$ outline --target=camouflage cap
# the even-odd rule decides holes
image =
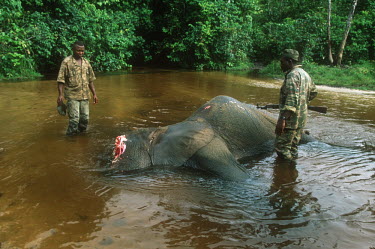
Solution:
[[[286,58],[287,58],[291,59],[295,61],[299,61],[299,52],[297,50],[291,49],[285,49],[283,52],[282,56]]]
[[[62,103],[57,106],[57,110],[60,115],[65,116],[66,114],[66,110],[67,108],[65,104],[63,103]]]

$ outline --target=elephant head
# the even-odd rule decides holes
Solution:
[[[138,129],[125,135],[120,136],[116,138],[116,142],[114,152],[115,159],[112,162],[112,167],[127,171],[138,169],[146,168],[151,166],[152,162],[149,154],[150,146],[149,142],[151,139],[151,135],[154,128],[141,128],[143,129]],[[120,139],[124,137],[126,139]]]

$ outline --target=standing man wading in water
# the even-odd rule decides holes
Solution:
[[[285,79],[280,90],[279,106],[280,110],[279,116],[275,131],[276,135],[275,149],[279,157],[288,160],[293,160],[297,158],[298,154],[298,145],[304,128],[306,124],[307,117],[308,103],[317,96],[317,92],[316,87],[307,72],[302,69],[299,63],[299,55],[298,51],[291,49],[284,49],[280,62],[281,69],[285,74]]]
[[[96,78],[93,70],[88,60],[83,57],[85,49],[83,42],[77,41],[72,45],[73,55],[66,57],[63,61],[60,68],[57,80],[58,86],[58,94],[57,102],[58,106],[64,105],[63,104],[64,97],[67,101],[67,111],[69,119],[69,124],[66,133],[68,135],[73,135],[84,131],[87,129],[89,118],[89,108],[90,90],[92,92],[94,104],[98,103],[98,100],[93,82]]]

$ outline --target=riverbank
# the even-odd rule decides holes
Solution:
[[[39,79],[44,78],[44,75],[34,71],[29,71],[25,73],[20,73],[16,75],[11,74],[7,76],[4,76],[0,74],[0,82],[15,82],[31,80]]]
[[[362,62],[364,63],[349,66],[341,67],[335,67],[322,65],[318,65],[314,63],[308,63],[303,65],[303,68],[310,74],[314,81],[316,85],[321,85],[335,87],[341,87],[360,90],[368,90],[375,91],[375,62]],[[260,75],[275,78],[283,78],[283,75],[280,71],[280,66],[278,61],[275,61],[270,64],[260,69],[259,72]]]
[[[307,63],[302,66],[311,76],[315,84],[318,85],[331,87],[353,89],[367,91],[375,91],[375,62],[369,61],[350,66],[340,67],[341,68],[323,65],[319,65],[314,63]],[[284,76],[280,69],[279,61],[275,61],[266,66],[256,65],[251,69],[251,72],[263,77],[275,78],[282,80]],[[19,81],[31,80],[34,79],[42,78],[46,77],[36,72],[25,75],[8,78],[0,77],[0,82]],[[121,73],[130,73],[128,72],[122,71]],[[242,68],[241,72],[244,72]]]

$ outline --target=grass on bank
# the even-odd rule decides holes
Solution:
[[[16,81],[31,80],[41,78],[43,77],[43,75],[39,73],[32,70],[30,70],[22,73],[16,74],[9,74],[5,76],[1,74],[0,75],[0,82],[3,81],[7,82],[12,81]]]
[[[375,61],[367,61],[359,64],[349,66],[337,67],[328,66],[322,65],[318,65],[314,63],[307,63],[303,65],[303,68],[309,73],[313,80],[316,85],[323,85],[337,87],[343,87],[355,89],[366,90],[375,90]],[[261,69],[259,73],[262,75],[275,78],[283,78],[283,75],[280,69],[280,65],[279,61],[275,61]]]

